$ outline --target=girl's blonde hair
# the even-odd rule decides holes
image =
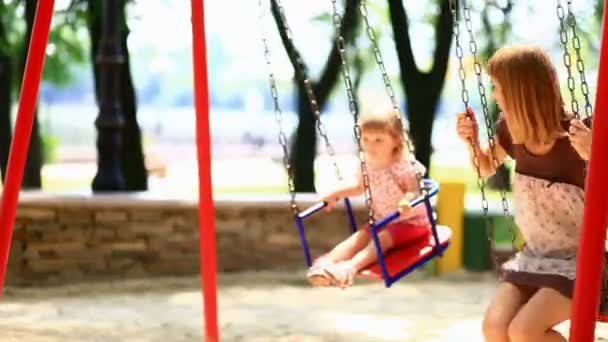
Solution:
[[[382,111],[373,111],[362,114],[359,120],[359,124],[362,132],[365,131],[380,131],[388,133],[392,137],[399,142],[394,152],[397,155],[405,152],[405,142],[403,138],[403,122],[399,118],[394,110],[384,110]]]
[[[562,99],[559,88],[556,72],[548,54],[538,47],[532,46],[512,46],[499,49],[489,60],[487,66],[487,72],[492,79],[501,89],[506,121],[514,143],[519,144],[526,142],[545,143],[552,142],[557,133],[565,133],[561,123],[565,116]]]

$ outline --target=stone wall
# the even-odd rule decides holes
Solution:
[[[172,198],[152,194],[84,195],[58,195],[26,192],[22,195],[15,225],[7,280],[8,284],[58,284],[70,281],[167,275],[186,275],[199,273],[199,250],[198,211],[196,199]],[[220,197],[215,202],[219,270],[224,272],[250,270],[303,268],[305,264],[295,224],[289,210],[286,196],[238,196]],[[306,221],[312,252],[316,255],[325,251],[348,234],[348,222],[345,209],[339,206],[331,214],[319,213]],[[353,202],[360,223],[366,214],[362,202]],[[302,195],[300,203],[303,208],[311,204],[314,199],[311,195]]]

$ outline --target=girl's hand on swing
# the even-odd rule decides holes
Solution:
[[[398,209],[402,217],[407,217],[411,216],[412,210],[411,201],[415,199],[415,194],[408,192],[399,203],[399,207]]]
[[[321,200],[322,201],[326,203],[325,209],[328,213],[329,212],[336,206],[337,202],[340,199],[334,194],[328,194],[330,195],[323,196]]]
[[[479,133],[478,124],[473,111],[470,108],[465,112],[458,113],[457,118],[457,133],[460,139],[468,143],[476,144],[479,140]]]
[[[586,126],[582,121],[578,120],[571,120],[570,123],[569,134],[568,134],[570,142],[574,149],[575,149],[582,159],[589,160],[591,147],[591,142],[592,138],[591,129]]]

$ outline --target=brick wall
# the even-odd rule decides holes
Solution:
[[[150,194],[85,195],[58,195],[38,193],[24,193],[21,198],[14,232],[7,280],[8,284],[58,284],[70,281],[167,275],[186,275],[199,273],[199,243],[197,203],[195,199],[168,198]],[[304,267],[304,259],[296,229],[285,196],[234,196],[215,198],[219,271],[232,271],[273,269],[295,269]],[[345,210],[340,207],[330,214],[320,213],[307,221],[309,240],[314,254],[322,253],[348,234],[348,223]],[[364,208],[361,202],[354,202],[358,218],[365,218]],[[310,195],[302,195],[300,204],[305,207],[315,199]]]

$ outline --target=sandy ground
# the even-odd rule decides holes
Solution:
[[[493,293],[495,284],[493,276],[489,274],[461,274],[435,278],[416,273],[387,290],[378,282],[360,281],[352,288],[343,290],[333,288],[311,289],[306,286],[300,273],[247,273],[220,276],[219,310],[222,341],[245,341],[249,342],[276,341],[286,342],[349,341],[481,341],[480,323],[484,308]],[[202,301],[197,277],[82,284],[50,288],[7,288],[0,309],[0,341],[164,341],[202,341]],[[598,325],[597,336],[608,336],[608,328]],[[566,332],[568,328],[565,323],[559,329]]]

